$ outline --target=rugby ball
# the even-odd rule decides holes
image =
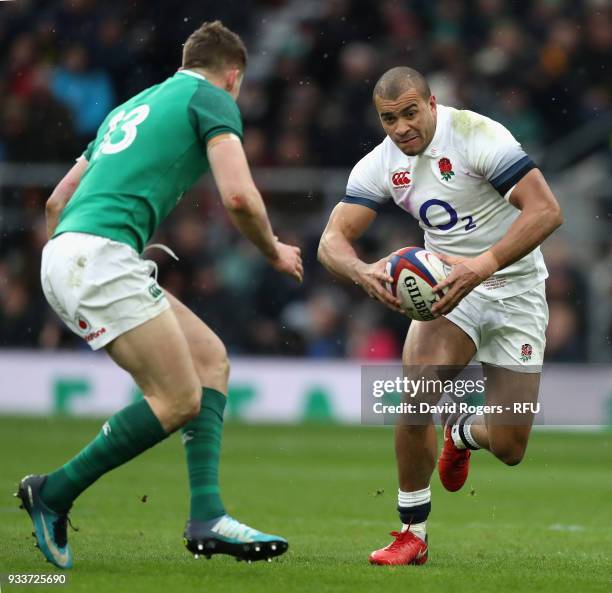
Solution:
[[[434,319],[431,308],[440,297],[431,289],[446,277],[443,264],[436,255],[420,247],[411,246],[395,251],[387,263],[386,270],[394,281],[386,286],[393,295],[399,298],[404,313],[413,320],[428,321]]]

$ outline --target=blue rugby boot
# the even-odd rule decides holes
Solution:
[[[18,490],[15,496],[21,499],[22,503],[20,507],[26,510],[32,520],[34,527],[33,535],[36,540],[36,546],[41,550],[47,561],[62,569],[70,569],[73,564],[71,551],[67,541],[67,535],[68,513],[59,513],[48,508],[41,499],[40,490],[46,479],[46,475],[28,475],[21,480]]]
[[[237,521],[228,515],[223,516],[207,521],[188,520],[184,534],[184,543],[188,550],[193,553],[196,559],[203,555],[209,560],[213,554],[225,554],[233,556],[238,560],[252,561],[265,560],[271,561],[272,557],[281,555],[288,550],[288,542],[283,537],[263,533]]]

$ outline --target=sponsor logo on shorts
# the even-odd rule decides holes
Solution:
[[[89,343],[90,342],[96,339],[107,332],[106,328],[103,327],[98,330],[92,332],[85,336],[85,341]]]
[[[531,345],[529,344],[523,344],[521,347],[521,355],[520,357],[522,362],[528,362],[532,357],[533,350]]]
[[[85,333],[89,332],[91,328],[90,324],[81,316],[77,314],[76,320],[76,324],[79,329],[80,330]]]
[[[156,282],[152,282],[149,286],[148,290],[150,294],[154,299],[158,299],[162,296],[163,292],[162,290]]]

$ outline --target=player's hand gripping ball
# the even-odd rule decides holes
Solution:
[[[431,311],[432,306],[440,299],[439,295],[433,292],[432,288],[447,277],[442,262],[436,255],[420,247],[406,247],[395,252],[390,258],[387,264],[386,270],[393,279],[392,284],[387,284],[387,289],[400,300],[402,309],[407,316],[414,320],[425,321],[433,320],[434,316]]]

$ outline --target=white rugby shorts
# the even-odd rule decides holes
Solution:
[[[141,259],[135,250],[126,244],[90,234],[66,232],[50,240],[43,249],[41,267],[41,282],[44,294],[50,305],[71,330],[85,340],[94,351],[105,346],[117,337],[159,315],[170,307],[170,303],[155,279],[151,275],[155,268],[154,262]]]
[[[545,282],[540,282],[534,288],[514,296],[503,299],[493,300],[486,299],[473,292],[469,294],[445,317],[459,327],[471,337],[477,349],[475,360],[515,371],[529,373],[541,373],[545,346],[545,333],[548,322],[548,308],[545,296]]]

